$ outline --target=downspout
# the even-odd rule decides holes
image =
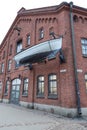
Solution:
[[[34,92],[35,88],[34,90],[35,86],[34,88],[35,84],[35,69],[34,67],[32,71],[33,75],[33,83],[32,96],[32,109],[34,109],[34,95],[35,97]],[[34,19],[35,23],[34,24],[34,31],[35,29],[34,34],[34,42],[36,45],[36,19]]]
[[[77,103],[77,112],[78,116],[81,116],[82,112],[81,111],[80,96],[79,85],[78,77],[77,68],[77,64],[76,53],[75,40],[74,28],[73,17],[73,9],[72,11],[73,7],[73,2],[70,2],[70,20],[71,30],[72,44],[73,56],[74,66],[75,80],[75,87],[76,91]]]

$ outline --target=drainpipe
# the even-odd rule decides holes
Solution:
[[[72,11],[73,7],[73,2],[70,2],[70,18],[71,30],[72,44],[73,55],[74,65],[75,81],[75,87],[76,91],[77,103],[77,110],[78,116],[81,116],[82,112],[81,111],[80,96],[79,85],[78,77],[77,68],[77,64],[76,53],[75,40],[74,29],[73,16],[73,9]]]

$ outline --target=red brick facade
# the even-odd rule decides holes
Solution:
[[[58,6],[50,7],[49,7],[38,9],[26,10],[23,8],[18,12],[17,16],[4,39],[0,47],[0,64],[1,66],[3,62],[4,64],[4,72],[2,73],[0,69],[0,81],[2,84],[0,95],[0,97],[1,101],[6,102],[10,102],[11,97],[12,85],[12,81],[17,78],[21,80],[20,89],[20,94],[19,103],[27,103],[28,107],[30,106],[28,105],[35,107],[39,109],[39,106],[36,104],[42,105],[43,109],[45,109],[44,105],[47,105],[48,110],[50,106],[52,112],[56,112],[54,107],[58,107],[59,113],[61,113],[68,113],[64,115],[72,114],[74,110],[76,115],[77,111],[77,99],[75,85],[74,61],[73,57],[72,40],[71,28],[70,19],[70,4],[66,3],[63,3]],[[54,34],[60,35],[64,35],[63,40],[62,47],[66,61],[65,63],[61,64],[59,58],[59,54],[56,55],[56,59],[51,60],[41,63],[37,63],[33,64],[33,70],[29,70],[29,66],[21,66],[17,68],[15,68],[15,63],[14,59],[13,59],[16,54],[17,41],[22,40],[22,48],[25,49],[50,39],[52,39],[52,38],[49,34],[50,29],[56,33]],[[82,114],[87,114],[87,95],[85,81],[85,75],[87,72],[87,58],[83,56],[82,51],[81,38],[87,38],[87,11],[86,9],[75,6],[73,6],[73,21],[74,27],[73,25],[74,31],[76,56],[77,68],[77,72],[79,85],[80,97],[80,103],[82,111]],[[57,98],[49,98],[48,93],[48,75],[54,73],[52,74],[56,74],[57,78]],[[45,86],[44,91],[44,97],[37,97],[37,77],[41,75],[43,75],[45,80],[44,81]],[[23,80],[26,76],[29,80],[28,89],[28,94],[29,95],[25,96],[22,94],[23,90]],[[44,38],[42,39],[39,38],[39,31],[42,27],[44,30]],[[6,82],[8,79],[10,82],[10,84],[8,89],[8,93],[5,94]],[[12,60],[11,69],[12,70],[8,71],[8,60]],[[29,47],[27,44],[27,36],[30,35],[31,37]],[[19,31],[14,28],[19,27],[21,31]],[[10,48],[12,48],[12,54],[10,54]],[[73,110],[69,112],[66,111],[69,110]],[[60,112],[59,107],[62,111]]]

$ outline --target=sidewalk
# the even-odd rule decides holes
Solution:
[[[82,119],[84,118],[76,119],[78,118],[71,119],[73,118],[67,118],[57,115],[56,115],[49,113],[37,110],[28,109],[23,107],[18,106],[10,104],[6,104],[0,103],[0,130],[87,130],[87,120],[86,118]]]

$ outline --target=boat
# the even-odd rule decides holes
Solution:
[[[22,51],[14,56],[14,59],[15,61],[20,63],[21,64],[28,64],[29,63],[30,64],[39,62],[47,58],[50,59],[53,57],[57,56],[56,55],[62,47],[62,37],[59,37],[61,38],[49,40],[38,44],[31,47],[23,51]]]

